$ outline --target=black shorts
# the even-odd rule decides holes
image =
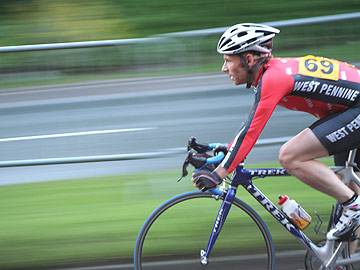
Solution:
[[[360,103],[342,112],[336,113],[328,116],[319,120],[314,123],[309,127],[331,155],[338,154],[360,147]]]

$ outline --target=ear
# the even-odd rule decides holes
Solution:
[[[245,58],[249,67],[251,68],[252,66],[256,64],[256,59],[252,53],[247,53],[245,56]]]

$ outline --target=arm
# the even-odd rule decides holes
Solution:
[[[290,80],[288,76],[284,77],[281,73],[276,75],[279,71],[273,71],[269,73],[265,73],[262,80],[259,85],[254,104],[252,109],[245,124],[236,136],[231,145],[228,153],[221,164],[217,168],[215,172],[222,178],[233,171],[245,158],[251,150],[257,140],[275,108],[282,98],[290,92],[292,87],[292,80]]]

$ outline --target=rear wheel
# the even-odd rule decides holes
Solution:
[[[219,208],[222,201],[209,193],[199,192],[190,192],[174,197],[155,210],[145,222],[138,236],[134,254],[135,270],[160,270],[164,269],[187,270],[205,269],[200,263],[200,250],[205,249]],[[232,207],[209,259],[206,269],[222,269],[226,270],[235,269],[275,269],[275,253],[270,233],[266,225],[256,212],[249,206],[235,197]]]
[[[325,268],[321,268],[322,262],[312,253],[308,251],[307,250],[305,257],[305,269],[308,270],[321,270]],[[342,252],[340,260],[343,259],[349,258],[349,248],[347,243]],[[334,269],[338,270],[351,270],[353,269],[351,265],[349,264],[345,265],[341,265]],[[325,240],[323,241],[322,241],[317,244],[318,246],[322,246],[325,244]]]
[[[343,261],[347,261],[347,263],[338,266],[335,270],[360,270],[360,249],[359,244],[360,228],[356,232],[357,236],[355,240],[349,241],[345,244],[344,250],[342,252],[341,257],[337,260]],[[313,254],[311,252],[307,251],[305,258],[305,270],[316,270],[320,269],[321,265],[321,261]],[[330,216],[330,220],[327,229],[328,232],[337,221],[340,216],[342,211],[341,205],[337,204],[332,207]],[[318,242],[317,246],[321,246],[325,244],[325,240]],[[351,260],[353,261],[352,263],[348,262]]]
[[[359,239],[354,239],[356,240],[349,241],[345,243],[344,249],[341,254],[341,258],[338,259],[339,266],[335,270],[360,270],[360,254]],[[321,269],[321,262],[315,255],[308,251],[307,252],[305,258],[305,270],[316,270]],[[321,246],[325,244],[325,240],[319,243],[318,246]],[[359,234],[359,231],[356,233]]]

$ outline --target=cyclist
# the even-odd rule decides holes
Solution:
[[[276,106],[280,105],[289,109],[307,112],[318,118],[310,127],[306,128],[282,146],[279,155],[279,161],[290,173],[312,187],[337,199],[343,206],[343,212],[335,227],[329,231],[326,238],[335,240],[343,237],[354,231],[360,224],[360,198],[357,193],[341,182],[333,171],[315,159],[348,151],[360,145],[360,71],[355,67],[346,63],[331,59],[311,55],[297,58],[276,58],[272,56],[273,37],[280,32],[278,29],[264,25],[247,23],[234,25],[225,31],[218,42],[217,51],[223,55],[224,61],[222,71],[229,75],[230,79],[237,85],[246,83],[247,88],[255,87],[255,102],[246,122],[234,138],[222,163],[212,172],[204,169],[193,174],[194,185],[203,190],[215,187],[244,160],[254,145]]]

